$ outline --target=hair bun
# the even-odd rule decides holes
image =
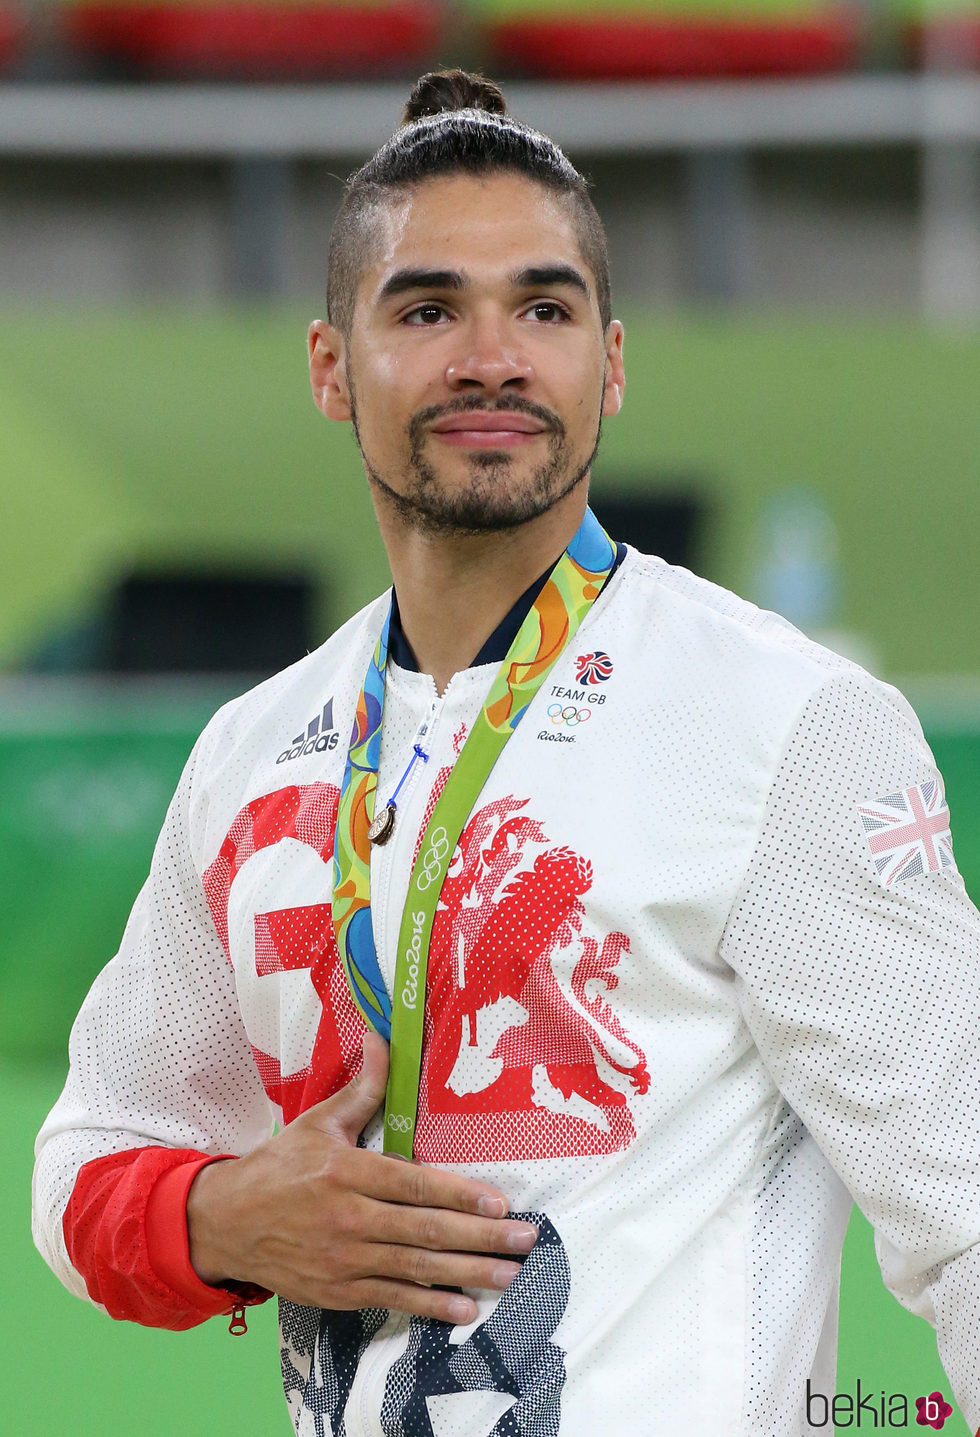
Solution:
[[[411,122],[422,117],[469,108],[500,115],[506,114],[506,103],[500,89],[492,82],[479,75],[472,74],[459,69],[428,72],[418,80],[405,107],[403,123]]]

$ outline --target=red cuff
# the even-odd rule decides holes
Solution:
[[[202,1157],[168,1169],[157,1178],[147,1198],[145,1213],[146,1258],[159,1279],[181,1297],[188,1307],[211,1316],[230,1311],[235,1304],[227,1290],[209,1287],[200,1280],[190,1261],[186,1207],[189,1190],[199,1171],[211,1162],[225,1159]]]
[[[200,1281],[190,1264],[186,1217],[186,1195],[197,1172],[214,1158],[196,1151],[151,1147],[120,1152],[82,1165],[63,1217],[64,1234],[71,1263],[84,1279],[90,1297],[113,1317],[180,1331],[217,1315],[267,1298],[265,1289],[230,1286],[228,1290],[211,1288]]]

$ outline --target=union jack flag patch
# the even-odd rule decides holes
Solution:
[[[894,794],[858,805],[858,810],[879,879],[885,887],[915,876],[948,868],[956,871],[950,829],[950,812],[945,800],[942,785],[938,780],[930,780]]]

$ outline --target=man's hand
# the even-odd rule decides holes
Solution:
[[[388,1047],[376,1033],[366,1034],[362,1071],[348,1086],[300,1116],[279,1133],[242,1158],[209,1164],[196,1176],[189,1193],[187,1211],[191,1263],[204,1283],[219,1287],[230,1281],[257,1284],[303,1305],[333,1309],[388,1308],[464,1325],[477,1317],[476,1303],[461,1294],[431,1290],[433,1285],[501,1290],[520,1272],[519,1263],[488,1254],[526,1255],[538,1235],[533,1225],[505,1219],[509,1202],[497,1189],[462,1176],[356,1148],[357,1137],[384,1100],[388,1063]]]

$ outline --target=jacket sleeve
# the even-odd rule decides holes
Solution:
[[[952,862],[941,781],[912,710],[897,693],[857,672],[834,677],[807,703],[782,754],[756,847],[722,941],[722,953],[735,972],[743,1013],[767,1068],[875,1229],[877,1255],[885,1284],[904,1306],[936,1325],[940,1357],[972,1431],[980,1420],[980,995],[980,919]]]
[[[209,739],[206,732],[191,755],[157,843],[149,876],[130,915],[119,952],[94,982],[73,1027],[69,1045],[70,1069],[64,1090],[41,1130],[36,1146],[33,1219],[35,1241],[44,1258],[69,1290],[98,1304],[115,1317],[178,1329],[266,1295],[261,1290],[239,1293],[206,1287],[193,1272],[187,1252],[186,1197],[194,1175],[206,1161],[243,1154],[272,1132],[273,1112],[263,1091],[240,1016],[232,970],[207,907],[193,842],[206,802],[200,781]]]

